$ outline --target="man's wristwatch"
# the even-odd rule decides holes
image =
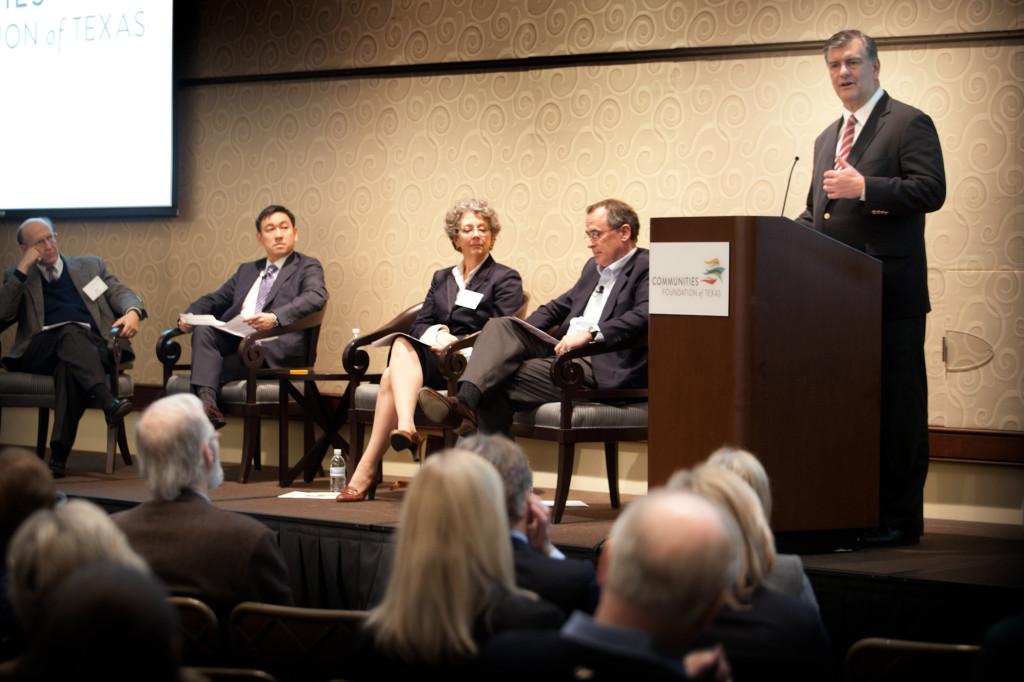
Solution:
[[[280,322],[278,317],[275,313],[271,313],[274,319],[273,327],[281,327]]]
[[[596,342],[599,329],[595,326],[592,326],[589,330],[591,337],[591,343]]]

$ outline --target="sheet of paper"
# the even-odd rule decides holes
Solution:
[[[567,500],[566,504],[566,508],[588,508],[587,504],[581,501],[577,500]],[[554,507],[554,500],[543,500],[543,504],[548,507]]]
[[[299,499],[309,499],[326,500],[328,499],[332,501],[336,500],[338,493],[326,492],[316,492],[290,491],[289,492],[279,495],[278,498]]]
[[[255,331],[251,326],[243,321],[243,317],[239,315],[228,321],[222,321],[217,319],[211,315],[198,315],[186,313],[181,315],[186,323],[195,326],[212,326],[216,327],[221,331],[240,337],[247,336]],[[266,339],[265,342],[273,339]]]
[[[559,341],[547,333],[520,319],[516,317],[508,317],[508,318],[521,326],[536,337],[553,345],[557,344]]]

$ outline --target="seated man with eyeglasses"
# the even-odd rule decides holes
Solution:
[[[542,332],[557,327],[555,344],[541,338],[511,318],[498,318],[488,321],[474,345],[473,353],[461,378],[457,397],[449,397],[427,387],[420,390],[419,404],[429,418],[464,434],[478,429],[482,433],[508,433],[515,411],[560,399],[560,394],[550,377],[550,368],[556,356],[595,341],[604,341],[612,349],[648,333],[649,250],[637,247],[639,220],[634,210],[622,201],[607,199],[587,207],[585,241],[592,254],[575,285],[567,292],[537,309],[525,321]],[[648,348],[641,347],[598,355],[581,363],[585,372],[584,385],[604,389],[647,387]]]
[[[66,476],[67,462],[83,412],[91,400],[96,400],[104,411],[107,424],[113,426],[120,423],[133,407],[129,400],[119,400],[111,391],[106,374],[111,370],[107,342],[113,335],[126,340],[135,336],[146,313],[140,298],[108,271],[105,261],[95,256],[70,257],[60,253],[52,223],[47,217],[33,217],[23,222],[16,232],[23,258],[5,272],[0,297],[0,331],[17,322],[16,340],[2,362],[7,370],[54,376],[55,402],[49,466],[55,478]],[[122,359],[128,363],[134,356],[129,347],[122,351]]]
[[[271,205],[262,210],[255,220],[257,243],[266,251],[266,257],[253,262],[243,263],[232,277],[216,291],[198,298],[187,308],[186,313],[213,316],[226,323],[239,316],[255,331],[292,324],[305,316],[322,309],[328,298],[320,260],[295,251],[298,230],[294,214],[283,206]],[[246,369],[237,354],[239,338],[212,326],[193,326],[180,316],[177,327],[187,333],[192,331],[191,388],[201,400],[206,414],[217,429],[226,423],[217,403],[218,390],[227,382],[245,378]],[[263,345],[266,366],[280,368],[305,364],[305,336],[299,331],[273,338]]]

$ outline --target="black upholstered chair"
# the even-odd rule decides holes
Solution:
[[[604,342],[596,342],[573,350],[558,357],[551,369],[552,380],[561,392],[561,401],[542,404],[536,408],[515,412],[510,435],[554,442],[558,445],[557,479],[552,519],[555,524],[561,521],[567,501],[575,458],[575,444],[580,443],[603,443],[611,504],[614,509],[620,506],[618,483],[618,442],[646,440],[648,435],[648,389],[597,390],[582,385],[583,375],[574,360],[610,351]],[[468,361],[457,351],[474,343],[477,338],[473,335],[454,344],[441,353],[441,369],[449,381],[449,391],[453,391]],[[617,347],[613,350],[647,346],[647,336]]]
[[[261,418],[277,419],[279,415],[279,382],[275,379],[258,379],[257,375],[263,365],[264,351],[256,341],[299,331],[306,336],[306,355],[304,363],[296,369],[314,370],[319,335],[325,308],[310,314],[289,325],[252,333],[240,339],[238,353],[243,364],[248,370],[248,378],[229,382],[220,388],[218,403],[224,414],[243,417],[243,433],[242,464],[238,482],[247,482],[252,466],[259,470],[261,441],[260,430]],[[181,363],[181,344],[175,339],[185,333],[174,327],[163,332],[157,341],[156,354],[163,366],[164,388],[167,395],[190,392],[191,364]],[[295,406],[293,412],[304,417],[304,431],[306,450],[310,448],[313,435],[313,418]],[[301,382],[300,391],[308,390],[309,383]]]
[[[0,371],[0,407],[25,407],[38,409],[36,452],[41,459],[45,458],[49,425],[49,412],[55,407],[55,393],[53,376],[18,372]],[[134,379],[125,372],[133,366],[130,362],[122,362],[123,344],[128,343],[115,338],[108,341],[108,351],[112,370],[109,376],[111,392],[119,398],[131,398],[134,393]],[[113,473],[116,450],[120,451],[123,462],[130,467],[132,463],[123,420],[119,425],[107,428],[105,472]],[[98,403],[90,406],[98,409]]]

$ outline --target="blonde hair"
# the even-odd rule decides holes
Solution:
[[[502,481],[494,467],[477,454],[453,449],[429,457],[408,489],[401,513],[394,564],[383,601],[369,616],[368,624],[375,629],[377,649],[408,662],[435,663],[474,656],[477,648],[473,638],[474,623],[489,612],[508,592],[515,590],[512,554]]]
[[[31,632],[38,627],[46,600],[66,579],[82,566],[96,562],[105,562],[123,565],[150,576],[150,570],[145,561],[132,550],[125,535],[102,509],[87,500],[75,499],[53,509],[41,509],[30,515],[14,534],[7,551],[7,561],[9,573],[9,593],[13,609],[27,631]]]
[[[754,592],[762,586],[773,568],[776,552],[773,536],[760,501],[752,488],[735,473],[720,466],[704,463],[691,470],[679,470],[669,480],[667,488],[696,493],[716,503],[734,519],[740,530],[743,548],[739,572],[731,593],[727,593],[726,600],[734,608],[743,608],[743,604],[749,604]]]
[[[724,467],[737,474],[754,490],[761,502],[766,517],[770,522],[772,511],[772,501],[769,478],[763,466],[756,456],[746,450],[732,446],[723,446],[717,450],[707,459],[707,463]]]

